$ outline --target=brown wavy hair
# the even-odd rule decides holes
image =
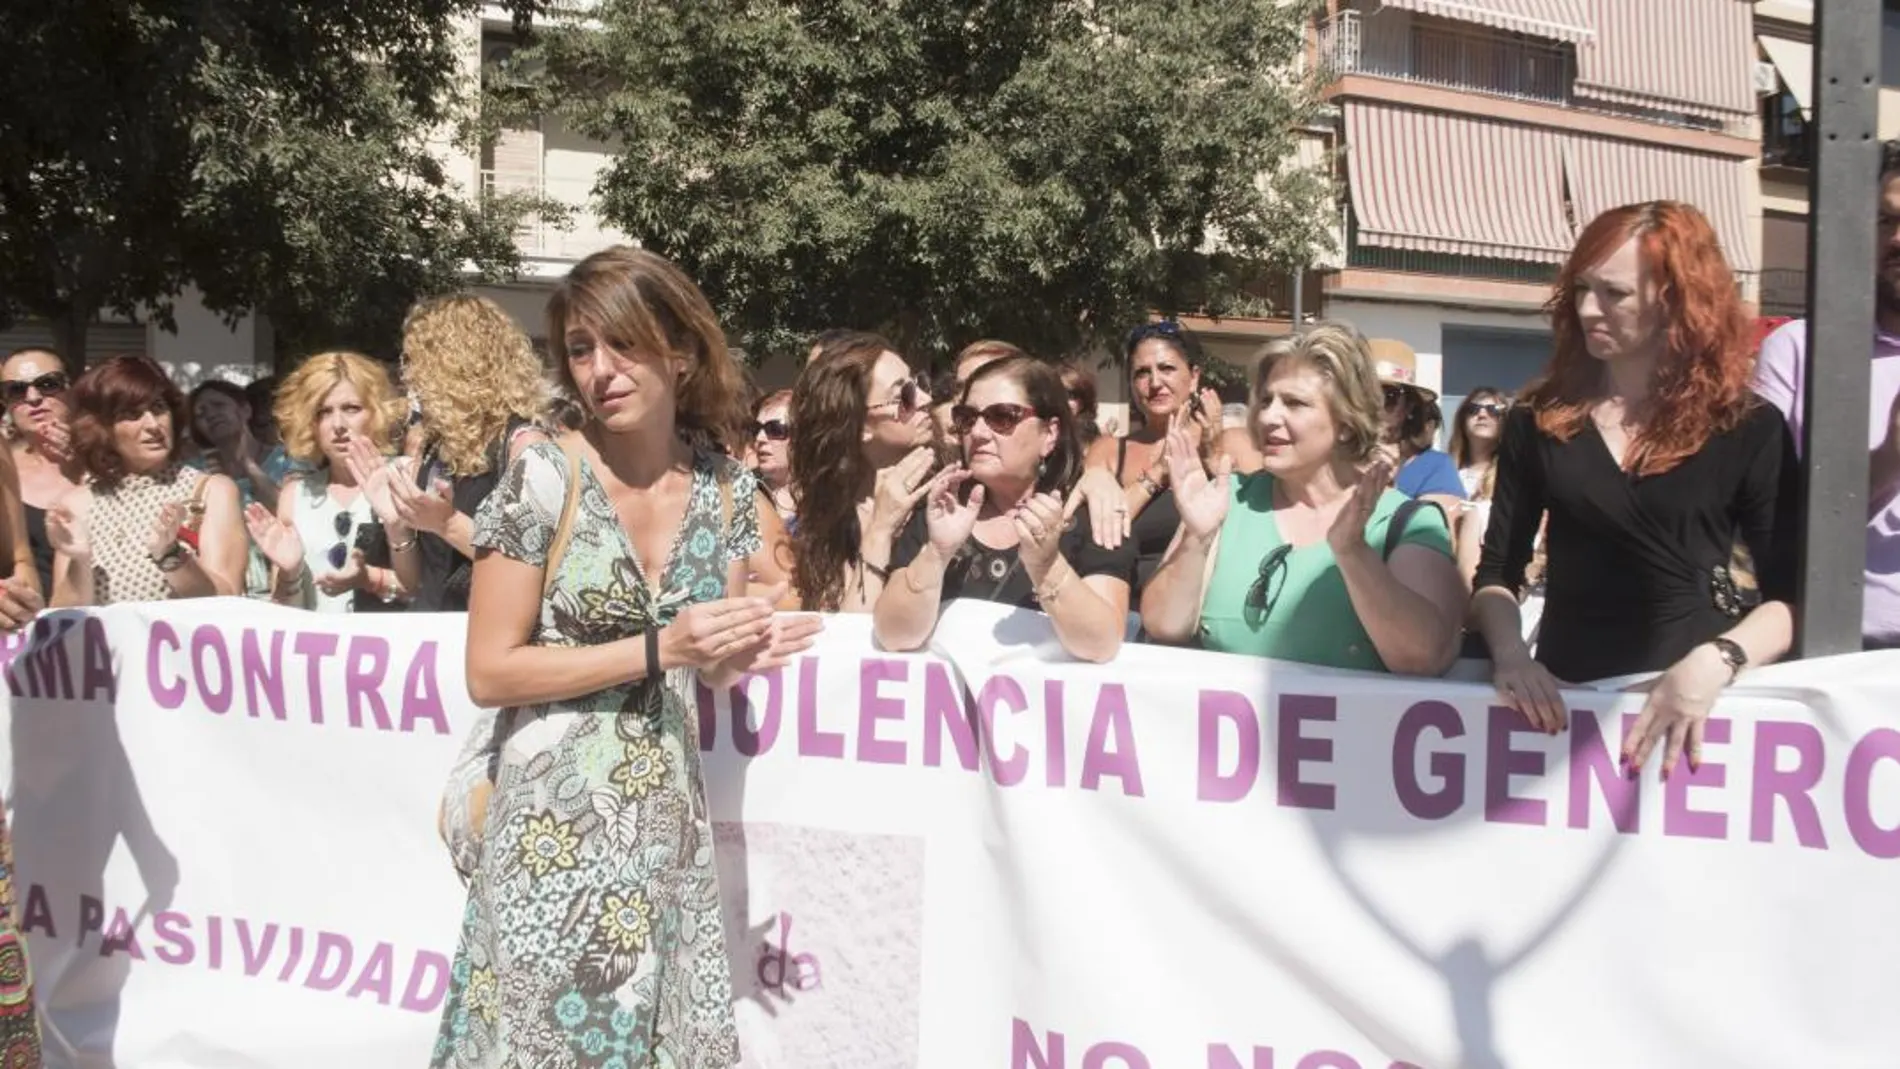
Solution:
[[[888,341],[875,335],[854,333],[829,341],[801,371],[793,387],[789,416],[794,430],[789,457],[791,481],[798,499],[798,531],[793,543],[793,581],[807,611],[835,611],[843,597],[845,569],[861,550],[857,506],[873,489],[876,471],[865,454],[863,438],[873,370],[884,351],[895,351]]]
[[[121,419],[135,419],[148,411],[166,410],[171,419],[171,462],[179,458],[189,426],[184,394],[157,363],[145,356],[121,356],[104,361],[82,374],[69,390],[75,458],[96,483],[109,488],[126,475],[125,464],[114,443],[113,425]]]
[[[495,446],[513,420],[534,421],[544,418],[549,398],[542,366],[526,333],[498,304],[486,298],[464,293],[432,298],[416,305],[405,318],[402,343],[403,378],[419,403],[423,438],[434,447],[446,467],[456,476],[481,475],[489,470]]]
[[[592,254],[575,265],[556,288],[548,303],[549,341],[558,382],[575,397],[582,397],[565,352],[569,326],[588,324],[615,350],[679,356],[687,364],[677,386],[675,418],[680,437],[697,446],[713,447],[735,457],[743,452],[747,393],[744,377],[730,350],[713,309],[697,285],[675,264],[645,249],[617,246]]]
[[[1754,353],[1750,320],[1712,226],[1696,208],[1673,201],[1652,201],[1610,209],[1585,227],[1557,278],[1546,308],[1554,327],[1554,354],[1544,376],[1524,392],[1522,402],[1532,407],[1538,428],[1558,441],[1568,441],[1589,423],[1592,407],[1603,396],[1604,366],[1587,352],[1574,291],[1581,273],[1606,259],[1624,241],[1635,235],[1646,275],[1657,282],[1666,324],[1666,351],[1656,367],[1649,414],[1631,448],[1630,471],[1646,477],[1666,472],[1700,450],[1712,437],[1737,427],[1754,402],[1749,383]]]
[[[368,416],[368,437],[385,455],[394,451],[405,420],[405,406],[383,365],[364,355],[346,351],[331,351],[310,356],[279,384],[272,410],[280,430],[286,452],[292,459],[318,464],[325,458],[317,439],[316,415],[324,400],[339,383],[348,381],[356,390]]]

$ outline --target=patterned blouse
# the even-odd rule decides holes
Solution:
[[[174,502],[190,506],[206,474],[174,463],[154,474],[126,474],[109,487],[93,484],[89,528],[93,558],[94,604],[102,606],[125,602],[166,600],[172,597],[171,585],[148,553],[152,530],[164,505]]]
[[[467,1069],[527,1066],[725,1069],[739,1061],[731,984],[691,698],[693,674],[685,670],[565,701],[509,710],[478,724],[448,790],[449,799],[466,798],[466,778],[494,768],[495,788],[487,811],[485,840],[457,860],[471,875],[469,899],[432,1065]],[[609,642],[669,623],[685,605],[724,598],[729,563],[752,555],[760,544],[752,476],[729,458],[698,452],[694,460],[689,502],[657,587],[649,585],[610,499],[586,463],[569,542],[543,604],[535,641],[542,645],[579,646]],[[569,465],[559,445],[541,442],[522,452],[475,516],[474,545],[543,567],[566,497]]]

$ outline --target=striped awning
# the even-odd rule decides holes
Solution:
[[[1347,172],[1359,240],[1366,245],[1452,255],[1561,263],[1573,242],[1563,206],[1561,135],[1551,130],[1373,103],[1349,101],[1345,104]]]
[[[1572,134],[1563,138],[1563,152],[1579,225],[1586,225],[1604,211],[1628,204],[1667,199],[1694,205],[1709,219],[1732,270],[1751,273],[1757,267],[1750,247],[1747,202],[1749,175],[1747,161],[1680,150]]]
[[[1583,0],[1385,0],[1384,6],[1447,19],[1488,26],[1497,29],[1561,41],[1582,42],[1592,38],[1593,32]]]
[[[1813,94],[1812,46],[1807,43],[1764,35],[1757,39],[1777,70],[1788,91],[1794,98],[1804,117],[1811,117]]]
[[[1586,0],[1597,35],[1592,43],[1578,48],[1577,96],[1616,104],[1727,121],[1753,115],[1756,105],[1752,79],[1753,48],[1751,0]]]

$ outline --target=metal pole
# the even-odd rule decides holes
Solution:
[[[1873,275],[1876,261],[1877,121],[1882,5],[1868,0],[1817,0],[1815,7],[1816,154],[1810,177],[1809,307],[1804,426],[1807,476],[1803,512],[1797,654],[1807,658],[1860,650],[1869,467],[1867,418],[1875,311]]]

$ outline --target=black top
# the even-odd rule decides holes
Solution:
[[[433,534],[418,532],[416,550],[419,555],[419,586],[408,607],[415,611],[467,612],[473,562],[447,541]],[[489,446],[487,471],[477,475],[451,477],[433,446],[425,452],[417,468],[417,485],[426,492],[439,480],[449,480],[454,511],[473,517],[485,499],[498,483],[507,466],[507,445],[528,422],[516,419],[510,421],[505,432]]]
[[[989,601],[1040,610],[1029,575],[1021,565],[1017,548],[997,549],[985,546],[972,536],[946,568],[940,601],[965,598]],[[1134,545],[1127,540],[1115,550],[1106,549],[1094,540],[1085,505],[1079,507],[1060,538],[1059,549],[1079,577],[1106,574],[1126,581],[1134,564]],[[928,542],[926,508],[920,506],[914,510],[894,545],[890,567],[892,571],[908,565]]]
[[[1764,599],[1792,601],[1795,584],[1799,470],[1789,433],[1777,409],[1758,403],[1737,427],[1708,441],[1700,451],[1663,474],[1640,478],[1622,471],[1593,422],[1565,443],[1539,431],[1529,405],[1512,409],[1506,420],[1496,466],[1496,485],[1476,585],[1521,590],[1542,515],[1548,510],[1546,599],[1535,656],[1559,679],[1576,682],[1665,669],[1694,648],[1732,627],[1735,617],[1721,607],[1726,570],[1738,533],[1753,557]]]
[[[54,551],[46,530],[46,510],[23,504],[28,538],[34,564],[40,580],[43,595],[49,602],[52,594]]]
[[[1131,599],[1138,599],[1140,592],[1158,569],[1181,523],[1181,518],[1171,488],[1164,488],[1152,497],[1130,525],[1130,535],[1135,545],[1135,559],[1131,577]],[[1127,440],[1124,436],[1118,442],[1115,478],[1121,482],[1126,461]]]

